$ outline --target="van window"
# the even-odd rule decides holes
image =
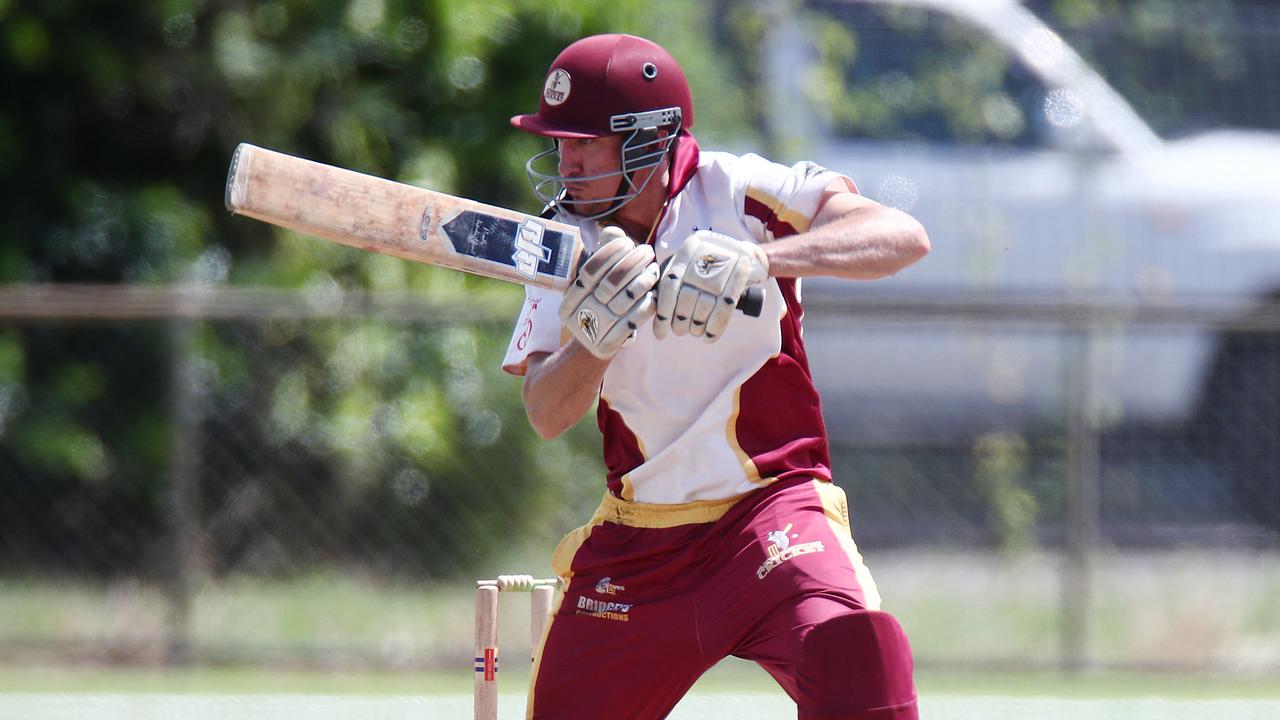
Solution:
[[[813,1],[812,34],[820,62],[805,80],[804,90],[821,111],[834,136],[848,139],[911,140],[932,143],[1024,147],[1050,145],[1043,117],[1047,90],[1012,53],[989,35],[965,21],[928,9]]]

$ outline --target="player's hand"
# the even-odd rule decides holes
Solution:
[[[714,231],[700,230],[690,235],[665,266],[657,290],[656,311],[653,329],[658,338],[664,338],[669,331],[678,336],[689,334],[702,337],[708,342],[713,342],[721,336],[734,311],[739,298],[747,287],[764,282],[768,275],[768,260],[762,248],[754,243],[740,241]]]
[[[637,245],[619,228],[611,226],[602,230],[599,247],[583,264],[574,283],[566,292],[560,311],[560,318],[574,337],[594,355],[601,358],[611,358],[625,342],[633,336],[637,327],[651,318],[655,307],[654,289],[660,276],[652,246]]]

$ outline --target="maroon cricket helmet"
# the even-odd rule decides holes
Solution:
[[[621,34],[604,34],[583,38],[566,47],[553,62],[548,72],[537,113],[512,116],[511,124],[526,132],[553,138],[587,138],[634,130],[625,118],[652,111],[679,108],[679,115],[670,114],[677,128],[692,129],[694,116],[690,89],[684,73],[671,55],[656,43],[636,36]]]

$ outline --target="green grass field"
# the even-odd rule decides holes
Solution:
[[[454,671],[373,672],[264,670],[260,667],[231,667],[176,670],[34,665],[0,667],[0,695],[21,693],[62,694],[74,693],[240,695],[275,694],[347,695],[464,695],[470,692],[472,680],[469,667]],[[1125,672],[1090,672],[1072,676],[1057,673],[971,672],[923,670],[916,675],[921,695],[998,695],[1012,697],[1086,697],[1095,699],[1149,697],[1190,700],[1219,699],[1253,699],[1280,702],[1280,678],[1252,676],[1247,677]],[[695,687],[693,694],[726,695],[772,691],[782,694],[762,670],[744,661],[729,658],[703,677]],[[522,693],[528,678],[526,669],[507,669],[501,682],[504,693]]]
[[[199,657],[220,665],[252,662],[390,667],[434,667],[468,660],[473,596],[463,583],[405,583],[333,572],[279,580],[245,577],[196,584],[188,636]],[[1105,667],[1133,667],[1280,675],[1280,554],[1176,552],[1099,556],[1087,627],[1090,659]],[[1060,663],[1062,611],[1061,558],[1037,553],[1009,558],[973,553],[881,553],[871,559],[887,608],[902,620],[923,667],[1054,667]],[[52,653],[78,661],[156,662],[163,655],[169,614],[161,588],[127,580],[96,584],[80,580],[0,579],[0,644],[11,657]],[[527,599],[515,597],[503,602],[500,635],[511,649],[528,642]]]
[[[386,720],[470,717],[470,677],[466,671],[425,673],[271,672],[256,668],[230,668],[171,671],[38,667],[0,667],[0,718],[20,720],[200,720],[225,717],[233,720],[375,718]],[[1133,720],[1216,717],[1268,720],[1280,717],[1280,682],[1269,678],[1223,678],[1196,676],[1117,674],[1088,674],[1072,677],[1048,674],[994,674],[922,672],[918,677],[923,717],[943,720],[977,718],[1000,720],[1110,718]],[[677,718],[793,718],[795,708],[761,671],[749,664],[734,660],[723,664],[704,677],[670,717]],[[503,678],[502,717],[521,717],[526,674],[514,672]]]
[[[158,669],[166,634],[164,596],[157,587],[129,581],[97,584],[76,580],[0,579],[0,720],[119,720],[315,718],[470,718],[470,636],[472,592],[462,584],[399,584],[376,578],[326,574],[282,580],[239,578],[197,586],[189,635],[201,664],[192,670],[168,671]],[[1182,674],[1095,671],[1070,677],[1028,669],[1054,667],[1059,658],[1061,591],[1058,559],[1037,554],[1013,558],[957,554],[878,555],[873,564],[888,604],[908,628],[919,662],[918,682],[924,718],[1043,719],[1280,718],[1280,556],[1238,553],[1174,552],[1157,554],[1104,556],[1098,560],[1089,623],[1089,654],[1098,667],[1183,668]],[[794,707],[768,676],[751,664],[730,660],[703,677],[672,718],[794,718]],[[500,633],[507,658],[527,651],[527,599],[504,600]],[[502,686],[503,717],[522,717],[525,677],[519,663],[507,663]],[[977,668],[1029,668],[1019,673],[978,672]]]

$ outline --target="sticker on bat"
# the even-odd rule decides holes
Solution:
[[[551,255],[551,249],[543,245],[544,225],[530,219],[523,222],[518,228],[515,243],[515,251],[512,256],[516,271],[521,275],[531,279],[536,277],[539,263],[549,260]]]
[[[535,219],[528,218],[518,221],[466,209],[442,224],[439,229],[455,253],[511,268],[522,277],[533,281],[540,274],[565,279],[571,275],[570,264],[577,239],[574,234],[552,229]]]

